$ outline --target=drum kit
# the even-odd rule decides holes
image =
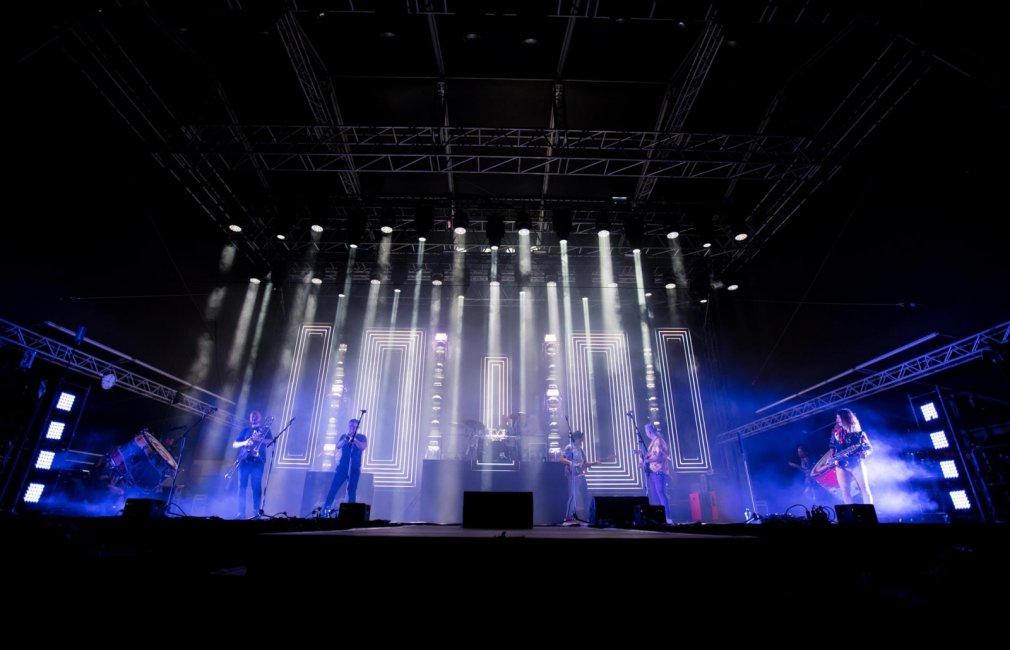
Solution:
[[[482,422],[477,420],[469,419],[455,425],[464,429],[467,441],[463,459],[483,463],[504,463],[513,464],[519,460],[519,445],[522,422],[526,416],[523,411],[501,416],[502,428],[489,428]]]
[[[146,491],[156,490],[165,480],[173,478],[178,469],[176,460],[153,434],[145,428],[140,431],[133,439],[109,453],[109,463],[114,469],[117,482]]]

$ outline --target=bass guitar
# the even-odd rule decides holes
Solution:
[[[580,464],[576,464],[570,465],[566,464],[565,469],[565,474],[566,478],[571,478],[571,473],[574,468],[575,476],[580,476],[585,474],[589,467],[595,466],[606,462],[610,462],[616,459],[615,455],[612,454],[602,459],[591,461],[586,461]]]

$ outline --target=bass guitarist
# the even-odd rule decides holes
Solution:
[[[564,525],[573,525],[580,520],[577,515],[579,506],[583,507],[583,513],[588,501],[588,487],[586,479],[586,469],[598,463],[588,461],[583,445],[584,441],[584,435],[582,431],[577,430],[570,433],[571,442],[563,449],[560,460],[565,466],[565,474],[568,484],[568,500]]]
[[[256,518],[260,515],[262,500],[262,481],[266,459],[265,449],[273,438],[268,422],[264,424],[261,412],[254,410],[249,413],[249,426],[243,429],[232,443],[232,447],[240,450],[236,462],[239,474],[238,499],[238,519],[246,519],[246,500],[245,495],[247,486],[251,486],[253,506]]]
[[[850,409],[844,408],[836,412],[836,424],[830,438],[827,462],[834,467],[844,503],[849,504],[853,503],[852,490],[852,483],[857,484],[863,504],[873,504],[873,499],[868,482],[866,468],[863,461],[872,451],[872,446],[857,417]]]

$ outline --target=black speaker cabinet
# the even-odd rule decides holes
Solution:
[[[128,498],[125,502],[122,514],[123,518],[140,520],[141,519],[156,519],[164,516],[166,508],[166,501],[162,500],[146,498]]]
[[[370,515],[370,505],[365,503],[345,503],[340,503],[338,514],[338,523],[354,526],[361,525],[369,521]]]
[[[463,495],[463,528],[496,528],[500,529],[533,528],[533,492],[476,492],[466,491]]]
[[[835,510],[838,524],[843,525],[871,525],[879,523],[873,504],[852,504],[844,505],[840,504],[835,506]]]
[[[305,473],[305,482],[301,507],[301,516],[309,518],[315,508],[322,506],[336,471],[320,471],[310,470]],[[357,502],[368,503],[374,502],[374,490],[373,475],[366,473],[361,473],[356,498]],[[346,498],[347,481],[346,480],[339,490],[331,507],[338,508],[340,503]]]
[[[637,527],[654,527],[666,525],[666,521],[665,508],[661,505],[636,505],[634,511],[633,525]]]
[[[647,496],[595,496],[593,500],[590,515],[591,524],[600,527],[633,527],[635,520],[636,508],[647,508],[649,504]]]

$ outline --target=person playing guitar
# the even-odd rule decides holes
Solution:
[[[246,487],[251,484],[253,506],[257,517],[260,513],[262,500],[262,480],[266,458],[263,452],[266,446],[273,438],[269,425],[272,418],[263,423],[262,414],[257,410],[252,410],[249,415],[250,426],[243,429],[232,443],[232,447],[240,450],[232,469],[238,468],[239,476],[238,499],[238,511],[237,518],[244,519],[246,511],[245,507],[246,503],[245,495]]]
[[[568,490],[569,494],[564,524],[569,525],[586,519],[577,518],[577,511],[579,507],[585,508],[588,501],[588,487],[586,479],[586,472],[588,468],[606,461],[606,459],[591,461],[587,459],[583,444],[585,435],[582,431],[571,431],[571,443],[564,448],[560,457],[560,461],[565,464],[565,476],[568,482]]]
[[[833,467],[841,490],[844,503],[853,504],[852,487],[853,482],[858,487],[863,504],[873,504],[873,499],[868,482],[866,467],[863,461],[872,451],[872,446],[857,417],[850,409],[843,408],[836,412],[836,424],[830,437],[828,454],[819,461],[812,474],[815,475]]]

